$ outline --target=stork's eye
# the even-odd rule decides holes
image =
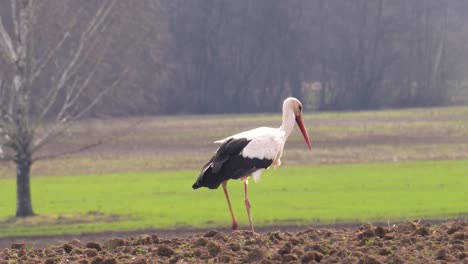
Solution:
[[[299,105],[299,111],[302,112],[302,107],[303,106]]]

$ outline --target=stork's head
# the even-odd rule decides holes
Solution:
[[[293,97],[289,97],[284,101],[283,106],[283,111],[290,111],[292,110],[295,116],[295,120],[300,129],[303,136],[309,149],[311,149],[311,146],[307,131],[304,125],[302,115],[302,111],[303,107],[301,102],[297,99]]]

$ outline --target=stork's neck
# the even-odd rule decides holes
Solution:
[[[286,138],[290,135],[294,127],[295,121],[295,115],[293,111],[286,107],[283,107],[283,110],[282,123],[279,129],[285,132]]]

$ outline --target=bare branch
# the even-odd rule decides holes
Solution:
[[[15,159],[13,155],[11,154],[15,152],[10,150],[14,150],[14,142],[13,142],[11,137],[9,136],[11,135],[13,131],[11,126],[7,126],[7,123],[0,120],[0,161],[14,161]]]
[[[76,149],[60,152],[54,153],[54,154],[39,156],[35,158],[33,158],[33,161],[37,161],[42,160],[51,159],[59,157],[73,154],[81,152],[98,146],[104,143],[102,141],[98,141],[98,142],[91,143]]]
[[[0,131],[1,133],[2,121],[6,119],[5,118],[7,114],[6,103],[5,101],[7,97],[7,92],[5,87],[4,82],[1,78],[0,80]]]
[[[46,143],[50,137],[52,137],[67,127],[66,124],[82,116],[79,112],[76,117],[72,112],[78,101],[84,93],[90,82],[97,72],[98,67],[104,54],[104,50],[92,65],[91,69],[87,70],[88,73],[84,79],[76,79],[76,73],[87,61],[85,55],[90,42],[93,37],[98,34],[98,30],[103,24],[109,15],[112,8],[115,4],[115,1],[107,1],[98,9],[84,31],[80,34],[77,46],[74,50],[70,59],[59,75],[57,82],[48,92],[45,100],[46,104],[39,115],[38,124],[41,124],[52,108],[57,102],[57,98],[61,93],[64,97],[61,106],[54,118],[56,122],[48,132],[34,144],[34,149],[38,149]],[[70,36],[68,30],[63,36],[59,43],[48,54],[37,69],[33,73],[35,79],[42,69],[54,56],[57,51]],[[99,95],[96,99],[99,100],[103,96]],[[95,104],[87,105],[92,108]],[[71,84],[70,79],[75,79]],[[96,39],[95,44],[99,45]]]
[[[64,151],[57,153],[39,156],[33,159],[34,161],[50,159],[56,158],[62,156],[70,155],[78,153],[87,150],[97,147],[107,142],[109,142],[127,134],[130,131],[134,130],[136,126],[140,125],[144,120],[143,118],[139,119],[134,122],[131,122],[127,127],[120,129],[119,130],[119,134],[114,135],[97,141],[75,149]]]
[[[128,71],[127,69],[120,74],[119,78],[115,80],[112,84],[106,87],[96,96],[94,98],[86,107],[82,109],[74,115],[73,114],[72,121],[74,121],[80,118],[90,111],[102,98],[105,95],[112,89],[116,87],[121,81],[124,75],[125,76]]]
[[[13,45],[12,40],[10,36],[7,32],[4,26],[2,21],[2,17],[0,15],[0,52],[9,63],[14,63],[17,59],[17,55],[13,47]]]
[[[36,152],[37,151],[42,147],[47,144],[56,136],[61,134],[66,129],[65,124],[67,121],[64,119],[60,121],[50,125],[50,128],[46,131],[45,131],[43,136],[33,142],[32,147],[32,153]]]
[[[91,37],[107,18],[112,8],[115,4],[115,1],[111,1],[107,6],[104,4],[102,5],[88,24],[87,28],[81,35],[78,42],[78,46],[75,50],[73,55],[70,61],[61,74],[56,85],[55,84],[55,89],[61,90],[67,82],[75,72],[79,65],[79,61],[82,57],[85,43]]]
[[[18,37],[19,35],[19,29],[18,24],[17,11],[16,2],[18,1],[11,0],[11,10],[13,26],[14,33],[14,37]]]
[[[95,63],[87,76],[84,80],[80,81],[80,84],[77,83],[73,85],[74,89],[69,90],[71,91],[67,94],[67,99],[66,101],[63,109],[64,109],[66,113],[70,108],[74,106],[80,98],[88,86],[90,82],[97,72],[98,63]],[[60,115],[57,117],[61,118]]]
[[[33,153],[40,149],[51,140],[58,135],[62,133],[65,129],[71,125],[71,123],[77,120],[83,116],[95,106],[102,98],[106,94],[112,89],[116,87],[120,82],[122,78],[126,73],[126,69],[120,76],[119,78],[115,80],[112,84],[108,86],[104,89],[85,107],[74,113],[73,114],[71,108],[76,106],[76,101],[72,104],[68,104],[62,109],[64,113],[60,114],[61,118],[55,122],[49,130],[45,132],[43,136],[33,143],[32,150]]]
[[[35,161],[48,159],[55,158],[62,156],[74,154],[87,150],[97,147],[107,142],[110,142],[121,137],[127,135],[128,131],[132,131],[144,121],[144,120],[145,119],[141,118],[136,120],[136,121],[129,124],[125,128],[119,129],[118,134],[116,134],[112,136],[107,137],[103,139],[102,138],[97,141],[93,143],[88,144],[79,148],[74,149],[61,152],[57,153],[39,156],[33,159]]]
[[[14,157],[11,156],[6,154],[3,154],[3,157],[2,154],[0,154],[0,163],[6,163],[10,162],[15,161]]]
[[[15,160],[14,156],[10,154],[9,148],[5,145],[2,145],[0,142],[0,162],[10,162]]]
[[[61,40],[51,49],[46,54],[43,59],[40,59],[39,62],[40,62],[38,66],[32,71],[31,81],[32,81],[38,77],[44,68],[51,60],[55,55],[58,50],[62,47],[65,42],[70,36],[70,35],[69,31],[66,31],[63,35]]]

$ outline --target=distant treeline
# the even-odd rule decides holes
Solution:
[[[468,70],[468,1],[464,0],[267,0],[192,0],[144,0],[140,1],[118,1],[112,10],[111,21],[100,34],[100,38],[90,45],[87,60],[99,60],[96,72],[83,78],[76,77],[66,81],[71,83],[85,82],[93,88],[81,99],[83,107],[103,89],[118,80],[117,84],[89,114],[94,115],[133,115],[148,114],[258,112],[279,111],[283,98],[292,95],[304,101],[308,107],[321,110],[375,109],[385,107],[431,106],[449,104],[452,91],[464,89]],[[68,27],[70,31],[80,30],[80,21],[88,20],[86,8],[93,9],[97,1],[43,0],[34,32],[35,41],[31,47],[41,58],[64,38],[56,33]],[[47,91],[57,64],[49,60],[45,66],[51,74],[42,76],[35,84],[37,88],[33,95],[39,97]],[[1,2],[0,10],[6,29],[11,28],[8,6]],[[8,75],[8,67],[0,60],[0,78]],[[77,72],[90,70],[85,60],[84,65],[77,65]],[[86,5],[83,12],[74,12],[77,5]],[[75,43],[87,42],[85,38]]]

